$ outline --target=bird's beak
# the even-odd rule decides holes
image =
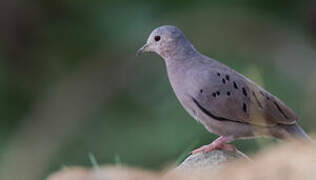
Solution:
[[[137,50],[136,55],[140,55],[147,51],[147,48],[149,44],[146,43],[144,46]]]

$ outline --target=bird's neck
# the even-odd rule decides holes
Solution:
[[[186,61],[184,60],[191,58],[189,57],[195,56],[199,53],[188,40],[184,39],[181,41],[177,41],[174,45],[170,46],[167,48],[162,50],[159,54],[166,62],[168,65],[168,63],[172,63],[175,61]]]

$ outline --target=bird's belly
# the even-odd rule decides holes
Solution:
[[[223,129],[223,123],[210,117],[205,114],[196,106],[192,100],[192,97],[186,94],[186,92],[176,91],[179,89],[175,88],[174,87],[174,91],[176,95],[176,96],[183,107],[194,119],[202,124],[208,131],[217,135],[222,136],[228,134],[225,125]]]
[[[199,122],[210,132],[219,136],[233,136],[237,138],[247,138],[252,137],[254,136],[252,127],[249,124],[236,122],[218,120],[214,119],[206,114],[202,111],[195,105],[190,97],[186,96],[188,97],[182,97],[181,99],[178,97],[182,105],[185,109],[193,118]]]
[[[199,108],[194,105],[192,99],[188,96],[182,96],[176,93],[176,95],[178,98],[181,104],[188,113],[197,121],[204,125],[205,128],[212,133],[219,135],[221,135],[222,134],[220,130],[220,124],[210,117],[205,117]]]
[[[220,136],[226,135],[228,134],[223,127],[223,123],[222,122],[212,118],[206,115],[201,111],[198,108],[197,113],[197,120],[203,124],[206,129],[212,133],[213,133]]]
[[[197,111],[197,118],[199,122],[201,122],[208,131],[215,134],[219,136],[232,136],[236,138],[246,138],[253,137],[254,135],[252,127],[249,124],[230,121],[213,119],[213,118],[205,114],[201,111]]]

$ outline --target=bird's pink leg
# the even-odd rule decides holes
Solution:
[[[234,138],[230,136],[221,136],[218,138],[210,144],[202,146],[199,148],[192,151],[192,154],[195,154],[201,152],[201,151],[205,153],[209,152],[215,149],[220,149],[230,151],[236,151],[236,149],[233,145],[229,144],[225,144],[230,142],[235,139]]]

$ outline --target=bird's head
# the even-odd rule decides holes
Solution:
[[[185,45],[190,44],[186,39],[184,35],[181,31],[181,30],[174,26],[169,25],[165,25],[157,28],[152,31],[147,40],[146,44],[137,51],[137,55],[141,55],[145,52],[154,52],[158,54],[163,57],[170,55],[176,51],[180,47],[187,46]]]

